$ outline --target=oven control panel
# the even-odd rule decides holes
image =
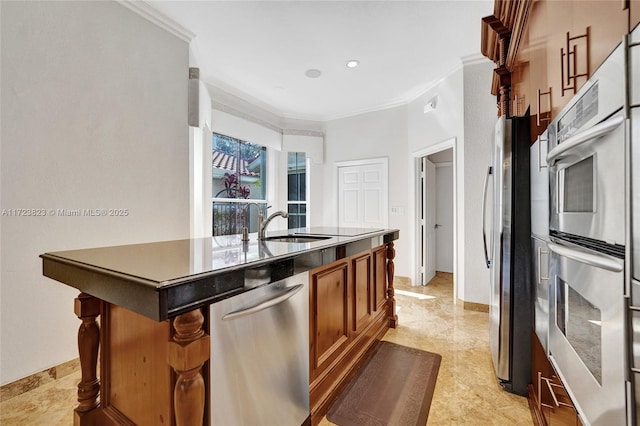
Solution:
[[[557,122],[557,140],[559,144],[573,135],[578,130],[584,126],[593,118],[598,114],[598,99],[599,84],[597,79],[593,84],[584,94]]]

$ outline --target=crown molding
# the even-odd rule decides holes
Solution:
[[[195,34],[190,31],[175,21],[171,19],[159,11],[146,1],[136,0],[116,0],[116,2],[132,11],[148,21],[167,31],[186,42],[189,43],[195,38]]]
[[[356,116],[364,114],[376,112],[394,108],[408,105],[408,101],[404,100],[394,101],[385,104],[381,104],[369,108],[357,110],[347,113],[339,115],[322,116],[320,120],[312,118],[300,116],[301,117],[291,116],[285,116],[284,118],[292,119],[305,120],[318,121],[325,122],[337,120]]]
[[[413,102],[431,91],[436,88],[441,84],[447,79],[457,72],[463,68],[462,62],[453,68],[446,74],[442,77],[435,80],[428,85],[424,88],[415,93],[407,99],[406,103],[408,104]]]
[[[293,129],[287,128],[289,129],[282,129],[283,136],[284,135],[306,136],[315,137],[324,137],[324,136],[323,132],[308,130]]]

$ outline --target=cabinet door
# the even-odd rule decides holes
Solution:
[[[322,371],[337,357],[341,354],[348,341],[348,278],[349,262],[345,260],[332,263],[325,268],[312,273],[310,279],[310,343],[311,381]]]
[[[530,55],[529,32],[525,29],[523,32],[521,42],[513,64],[511,70],[511,92],[510,97],[511,101],[510,112],[510,116],[522,116],[524,115],[532,100],[530,89],[531,89],[531,75],[529,71],[531,66]]]
[[[629,31],[632,31],[640,22],[640,0],[629,0]]]
[[[532,390],[534,402],[530,405],[536,414],[536,418],[543,417],[547,425],[570,426],[578,426],[582,425],[574,405],[562,383],[552,366],[540,342],[535,333],[532,333],[532,357],[530,395]]]
[[[587,8],[581,2],[559,1],[547,1],[547,17],[550,34],[547,57],[550,65],[548,69],[550,85],[553,89],[553,103],[552,116],[556,117],[559,113],[622,40],[628,29],[628,10],[623,8],[624,2],[616,0],[590,2]],[[570,75],[579,75],[571,80]]]
[[[529,84],[529,101],[531,118],[531,137],[533,142],[541,132],[545,130],[550,120],[552,95],[547,75],[547,45],[549,36],[546,17],[547,9],[547,2],[537,1],[532,3],[528,18],[529,22],[527,32],[527,58],[528,72],[527,77]]]
[[[387,291],[386,258],[386,246],[382,246],[373,250],[372,256],[373,260],[373,284],[374,288],[373,293],[373,307],[376,312],[382,309],[386,309]]]
[[[572,24],[573,2],[567,1],[546,1],[545,17],[546,45],[546,61],[547,65],[546,70],[548,87],[551,92],[550,101],[550,109],[546,108],[547,102],[544,103],[545,107],[540,108],[549,111],[547,126],[549,121],[553,120],[569,101],[573,96],[573,90],[566,90],[567,84],[566,67],[562,55],[563,50],[566,50],[566,42],[567,32],[572,33]],[[578,60],[577,65],[581,65]],[[577,55],[580,55],[581,49]]]
[[[130,421],[126,424],[158,424],[158,419],[174,419],[174,414],[172,399],[174,384],[173,373],[167,361],[169,355],[167,342],[171,340],[171,326],[169,321],[158,322],[116,305],[105,303],[101,319],[102,330],[101,353],[102,373],[101,406],[111,412],[116,412]]]
[[[569,426],[578,426],[582,425],[578,414],[566,390],[557,376],[554,376],[550,379],[542,378],[542,387],[541,394],[544,400],[548,400],[542,407],[543,414],[548,425]]]
[[[611,53],[622,41],[628,30],[628,24],[629,10],[624,8],[625,4],[622,0],[590,1],[587,7],[579,2],[573,5],[572,12],[573,18],[571,36],[578,36],[585,33],[588,27],[589,37],[589,72],[591,76]],[[583,85],[586,79],[581,79],[578,89]]]
[[[352,283],[352,331],[357,335],[368,325],[372,317],[372,299],[371,295],[372,287],[372,264],[370,252],[366,252],[351,259],[353,276]]]

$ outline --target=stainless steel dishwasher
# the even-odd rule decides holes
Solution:
[[[211,425],[216,426],[255,426],[260,425],[299,426],[309,417],[309,314],[308,273],[301,273],[286,279],[262,286],[210,306],[211,361],[210,366],[210,377]]]

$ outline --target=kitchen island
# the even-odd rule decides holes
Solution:
[[[346,377],[388,327],[395,327],[396,319],[393,291],[394,255],[393,241],[398,238],[398,230],[382,230],[320,227],[290,230],[286,233],[273,233],[260,242],[252,235],[249,242],[244,242],[239,235],[54,252],[41,255],[44,275],[82,291],[75,301],[75,313],[82,322],[77,333],[82,376],[78,389],[79,404],[74,413],[74,424],[149,424],[210,425],[208,395],[216,389],[209,382],[208,370],[211,354],[211,344],[208,332],[208,306],[267,284],[301,273],[309,273],[312,287],[322,282],[323,277],[336,278],[335,272],[324,273],[327,267],[341,270],[340,264],[345,262],[344,303],[353,305],[353,312],[363,313],[359,306],[378,322],[369,326],[344,310],[344,338],[326,348],[332,354],[321,354],[321,361],[331,362],[323,367],[316,384],[322,387],[317,408],[324,410]],[[315,339],[322,334],[315,333],[311,334],[312,360],[324,343]],[[355,297],[354,291],[359,287],[366,289],[370,297]],[[310,329],[319,322],[315,310],[310,310]],[[96,374],[100,356],[100,375]],[[335,350],[341,345],[344,352]],[[347,329],[353,322],[354,330]]]

